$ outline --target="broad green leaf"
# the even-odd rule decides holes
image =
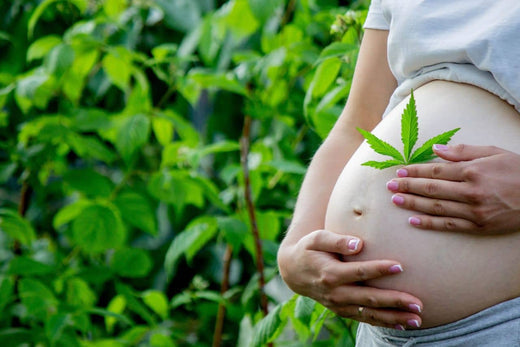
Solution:
[[[53,74],[59,78],[72,66],[74,59],[75,53],[73,49],[70,45],[64,44],[59,44],[51,49],[50,53],[45,57],[44,65],[47,70],[48,74]]]
[[[152,327],[144,326],[135,326],[119,335],[118,340],[122,342],[127,346],[138,346],[150,332]]]
[[[71,325],[72,321],[68,314],[59,313],[51,316],[49,320],[45,324],[45,330],[47,338],[51,341],[52,344],[56,343],[62,335],[64,330],[67,326]]]
[[[65,206],[61,209],[58,212],[54,217],[53,222],[53,228],[58,229],[63,225],[68,223],[77,218],[82,212],[85,208],[93,204],[91,201],[85,200],[82,199]]]
[[[335,315],[334,313],[322,305],[317,302],[312,313],[310,324],[314,333],[313,340],[316,340],[322,329],[323,325],[328,318]]]
[[[100,51],[93,49],[83,50],[75,49],[75,58],[69,70],[65,74],[63,80],[63,91],[67,97],[77,105],[82,95],[86,79],[88,78],[88,74],[92,72],[94,66],[97,62],[100,55]]]
[[[116,251],[112,257],[110,264],[111,267],[114,272],[123,277],[134,278],[146,277],[151,270],[153,265],[152,261],[148,253],[142,249],[130,248],[124,248]]]
[[[115,324],[118,320],[122,320],[121,318],[124,311],[126,307],[127,303],[125,297],[122,295],[117,295],[112,298],[107,307],[106,312],[112,313],[111,315],[107,314],[105,316],[105,326],[108,332],[112,332]],[[125,322],[128,324],[131,322]]]
[[[51,313],[55,312],[58,301],[51,290],[41,282],[35,279],[29,278],[24,278],[19,281],[19,296],[22,303],[25,307],[28,315],[33,315],[41,319],[45,319],[50,317]]]
[[[183,255],[186,257],[187,261],[191,261],[194,256],[198,253],[203,246],[213,238],[217,231],[217,220],[213,217],[206,216],[204,217],[200,217],[189,224],[185,230],[175,237],[166,254],[164,264],[168,275],[171,278],[174,274],[178,260]]]
[[[172,205],[174,208],[176,213],[180,216],[183,210],[186,205],[193,205],[201,208],[204,204],[204,192],[200,183],[191,177],[186,172],[176,171],[167,171],[157,172],[151,176],[147,188],[151,195],[157,199]]]
[[[181,139],[191,146],[195,147],[199,144],[200,138],[199,134],[194,128],[192,124],[186,120],[177,112],[171,109],[170,110],[166,110],[157,115],[163,117],[172,122],[175,130]]]
[[[241,247],[245,238],[249,235],[249,230],[248,225],[241,220],[235,217],[218,217],[217,220],[218,226],[221,233],[228,244],[232,245],[234,251],[237,252]]]
[[[142,297],[145,304],[149,307],[156,313],[164,320],[168,318],[168,312],[169,308],[167,296],[163,292],[155,290],[148,290],[142,293]]]
[[[0,275],[0,310],[2,311],[12,301],[16,300],[16,296],[14,295],[15,283],[15,276],[10,276]]]
[[[9,262],[8,273],[17,275],[26,276],[46,275],[55,272],[56,270],[53,266],[40,262],[24,256],[19,256],[14,258]]]
[[[410,159],[411,152],[417,141],[418,137],[418,120],[416,106],[414,96],[412,91],[410,95],[410,98],[408,103],[403,111],[401,119],[401,139],[404,146],[404,151],[403,155],[407,163]]]
[[[451,140],[452,136],[460,130],[460,127],[452,130],[445,132],[432,138],[427,141],[419,148],[412,154],[410,162],[416,163],[423,162],[431,160],[435,157],[432,147],[435,144],[447,144]]]
[[[150,309],[139,299],[139,293],[134,288],[122,283],[121,281],[116,284],[116,289],[117,293],[124,295],[126,300],[128,309],[136,314],[150,326],[156,326],[156,316],[151,313]]]
[[[259,21],[263,23],[267,21],[275,16],[277,11],[284,5],[284,0],[249,0],[249,4],[252,13]]]
[[[315,64],[316,65],[322,62],[327,59],[335,57],[339,58],[343,57],[352,51],[356,51],[358,49],[358,45],[350,44],[352,43],[337,42],[333,42],[322,50],[318,59]]]
[[[399,151],[392,146],[386,142],[376,137],[376,136],[369,132],[359,128],[356,129],[363,135],[370,147],[377,153],[393,157],[396,160],[402,163],[404,163],[403,157]]]
[[[67,279],[66,288],[66,296],[67,304],[76,307],[85,309],[90,308],[94,306],[98,300],[98,298],[96,294],[84,280],[78,277],[74,277]]]
[[[333,57],[325,60],[319,65],[312,81],[312,97],[314,98],[323,96],[335,80],[340,70],[342,63],[340,59]]]
[[[351,81],[340,85],[339,85],[331,90],[322,97],[316,108],[315,112],[318,114],[326,110],[339,103],[343,107],[345,102],[344,101],[350,91]],[[337,115],[336,118],[337,120]]]
[[[171,143],[173,139],[174,128],[172,122],[166,119],[158,117],[154,117],[152,120],[152,126],[154,134],[157,140],[162,146],[166,146]]]
[[[74,119],[71,125],[75,130],[87,132],[91,131],[95,131],[108,128],[110,125],[109,114],[105,111],[101,109],[93,108],[86,108],[75,111],[74,116],[73,114]]]
[[[12,177],[16,170],[18,166],[17,163],[6,163],[4,164],[0,164],[0,184],[4,184],[5,183]]]
[[[236,77],[231,74],[216,73],[199,69],[190,71],[188,77],[204,88],[213,88],[227,91],[239,94],[239,95],[247,96],[247,91],[245,87],[238,81]]]
[[[140,194],[134,192],[128,191],[120,194],[115,198],[114,203],[118,208],[124,221],[132,226],[144,231],[145,232],[152,235],[156,235],[158,231],[157,228],[157,223],[154,211],[149,200]]]
[[[63,42],[62,41],[61,37],[56,35],[49,35],[41,38],[32,43],[27,52],[27,61],[30,62],[33,60],[40,59],[47,55],[48,52],[56,46]]]
[[[46,9],[52,4],[57,2],[61,2],[64,0],[44,0],[38,5],[34,11],[29,19],[28,24],[28,38],[32,38],[35,27],[38,21]],[[70,3],[74,5],[83,13],[87,8],[88,4],[88,0],[69,0]]]
[[[5,233],[15,240],[19,241],[22,244],[27,245],[31,243],[35,238],[35,232],[30,223],[25,219],[17,213],[17,211],[5,208],[0,208],[0,232]]]
[[[90,168],[86,169],[70,170],[65,174],[63,178],[66,184],[71,188],[84,194],[90,197],[109,197],[114,186],[111,180],[107,177]]]
[[[260,346],[264,346],[268,343],[274,341],[284,328],[286,321],[282,321],[280,318],[280,312],[283,307],[279,305],[257,324],[255,325],[253,341],[252,345],[255,347]]]
[[[238,38],[241,38],[252,34],[259,28],[259,23],[253,14],[249,5],[249,0],[231,0],[221,7],[219,15],[223,17],[223,22],[228,29]]]
[[[155,0],[155,3],[165,12],[165,24],[172,29],[180,30],[184,32],[188,32],[194,29],[200,22],[202,17],[200,7],[196,1],[190,0],[178,0],[174,1],[166,0]]]
[[[299,162],[295,160],[287,160],[281,159],[279,160],[273,160],[269,162],[269,166],[271,166],[278,170],[279,170],[284,173],[290,173],[295,174],[302,175],[306,173],[307,169],[304,165]]]
[[[367,166],[382,170],[390,167],[398,165],[402,165],[405,164],[401,161],[397,160],[393,159],[395,160],[389,160],[380,162],[376,161],[369,161],[365,162],[361,165],[366,166]]]
[[[119,87],[121,90],[126,91],[129,85],[131,75],[132,71],[132,67],[128,51],[122,47],[118,47],[117,49],[110,52],[103,58],[102,63],[103,67],[113,84]]]
[[[200,156],[205,156],[211,154],[227,152],[240,150],[240,146],[238,142],[234,141],[222,141],[220,142],[213,143],[211,144],[203,147],[199,152]]]
[[[134,154],[148,141],[150,132],[150,122],[149,118],[142,114],[138,114],[127,118],[118,132],[116,142],[116,147],[126,163],[129,165]]]
[[[87,253],[98,253],[122,245],[126,237],[126,233],[119,216],[115,213],[115,208],[111,208],[105,205],[97,204],[88,206],[82,210],[80,214],[74,219],[72,226],[72,233],[73,241]]]
[[[297,295],[290,300],[294,300],[294,304],[291,305],[287,308],[293,310],[288,315],[294,328],[297,333],[299,337],[300,341],[307,341],[311,334],[312,325],[311,327],[310,323],[311,317],[315,306],[315,302],[311,299]],[[284,306],[284,312],[286,309]]]
[[[74,151],[77,155],[83,158],[91,158],[96,159],[108,164],[112,163],[116,158],[116,154],[106,145],[95,136],[84,136],[71,132],[67,133],[67,140],[70,145]]]
[[[105,0],[103,4],[103,8],[106,14],[110,17],[114,19],[117,19],[127,7],[127,1],[125,0]]]
[[[155,333],[151,335],[150,340],[150,347],[176,347],[175,343],[170,336],[159,333]]]

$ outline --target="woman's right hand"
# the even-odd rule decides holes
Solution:
[[[348,262],[343,260],[349,256],[359,253],[363,245],[362,240],[351,236],[343,235],[325,230],[316,230],[303,237],[293,245],[282,242],[278,254],[278,262],[282,278],[292,290],[301,295],[312,298],[339,315],[374,325],[399,329],[418,328],[421,323],[420,313],[423,305],[419,299],[407,293],[364,286],[361,282],[368,280],[397,274],[404,271],[399,263],[391,260],[380,260]]]

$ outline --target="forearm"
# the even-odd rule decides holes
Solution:
[[[312,160],[305,178],[302,184],[295,209],[292,221],[285,238],[283,242],[283,246],[288,246],[295,243],[303,237],[314,230],[323,229],[328,202],[330,196],[337,180],[343,168],[362,141],[362,137],[353,127],[350,129],[343,129],[337,127],[331,131],[329,136],[316,153]]]

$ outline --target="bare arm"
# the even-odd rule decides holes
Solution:
[[[362,262],[341,262],[339,255],[353,255],[362,249],[362,240],[324,230],[324,224],[328,201],[337,180],[346,163],[361,143],[362,138],[355,128],[373,129],[380,120],[390,97],[396,86],[396,82],[388,66],[386,56],[387,31],[367,30],[362,43],[348,101],[338,121],[312,160],[300,191],[292,222],[278,252],[278,261],[281,275],[290,288],[301,294],[315,299],[340,315],[353,318],[373,324],[393,327],[416,326],[415,322],[420,323],[419,311],[422,304],[418,299],[408,294],[394,291],[358,286],[355,282],[398,273],[403,270],[397,262],[390,260],[381,260]],[[365,307],[362,312],[358,311],[360,306]]]

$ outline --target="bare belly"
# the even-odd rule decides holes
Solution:
[[[408,226],[407,219],[414,213],[394,206],[390,199],[392,194],[386,190],[386,182],[395,176],[396,167],[383,170],[378,170],[360,165],[365,161],[383,159],[363,142],[345,167],[337,182],[330,199],[326,217],[325,228],[335,232],[359,236],[365,241],[363,251],[357,256],[348,258],[349,261],[376,259],[389,259],[401,262],[405,271],[401,274],[367,282],[371,286],[398,290],[410,293],[423,301],[423,328],[435,326],[458,320],[493,305],[520,295],[520,233],[497,236],[476,236],[468,234],[421,230]],[[477,87],[449,82],[434,81],[414,91],[419,117],[419,144],[440,133],[458,127],[462,128],[452,139],[452,144],[461,143],[479,145],[493,145],[520,153],[520,115],[509,105],[497,97]],[[404,100],[372,132],[402,151],[400,128],[401,111],[409,100]]]

